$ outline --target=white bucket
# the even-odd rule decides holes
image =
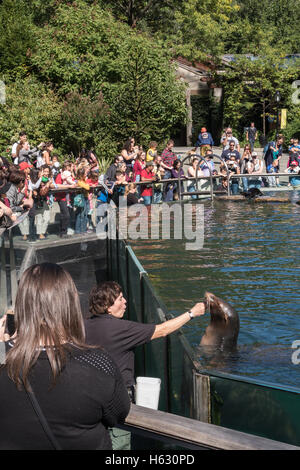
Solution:
[[[136,403],[137,405],[153,409],[158,409],[159,397],[160,393],[161,379],[157,378],[143,377],[137,377],[136,382]]]

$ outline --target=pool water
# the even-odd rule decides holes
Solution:
[[[299,199],[299,192],[291,192],[291,203],[273,203],[257,204],[248,202],[199,201],[204,207],[204,243],[202,248],[195,251],[185,250],[186,240],[128,240],[148,274],[158,294],[172,314],[177,315],[189,309],[204,296],[205,291],[212,292],[234,306],[240,317],[240,329],[237,352],[223,356],[216,351],[208,351],[198,346],[209,320],[209,314],[189,322],[183,329],[202,367],[247,377],[258,378],[262,381],[300,388],[300,364],[294,364],[292,360],[292,344],[300,338],[300,206],[294,203]]]

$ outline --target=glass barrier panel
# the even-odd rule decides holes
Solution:
[[[254,383],[238,380],[231,377],[226,378],[210,375],[212,416],[212,423],[240,431],[299,446],[300,442],[300,393],[295,391],[290,391],[286,389],[274,388]]]

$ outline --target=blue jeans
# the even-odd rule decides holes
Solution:
[[[292,186],[298,186],[296,187],[300,186],[300,176],[293,176],[289,178],[289,181]]]
[[[242,181],[243,189],[245,192],[247,191],[249,186],[248,182],[248,178],[244,177],[243,179],[242,177]]]
[[[194,184],[192,184],[188,186],[187,189],[188,192],[195,192],[196,190],[196,185]],[[197,195],[193,194],[191,196],[192,199],[197,199]]]
[[[144,205],[147,205],[145,206],[151,205],[152,201],[152,196],[142,196],[144,201]]]
[[[269,186],[274,187],[276,186],[276,180],[275,176],[266,177],[269,184]],[[268,165],[266,171],[267,169],[267,173],[273,173],[273,174],[278,172],[278,169],[274,167],[272,166],[274,165]]]
[[[88,199],[84,197],[83,199],[84,203],[84,207],[77,207],[75,213],[75,232],[76,234],[83,233],[87,231],[88,213]]]
[[[162,192],[160,191],[155,191],[154,189],[153,199],[153,203],[156,204],[160,203],[162,200]]]
[[[238,180],[232,180],[231,184],[230,182],[230,187],[231,193],[232,195],[236,195],[239,194],[239,184]]]

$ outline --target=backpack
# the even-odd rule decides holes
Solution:
[[[78,194],[74,197],[74,199],[73,203],[74,207],[81,208],[83,208],[85,205],[84,197],[82,193]]]

